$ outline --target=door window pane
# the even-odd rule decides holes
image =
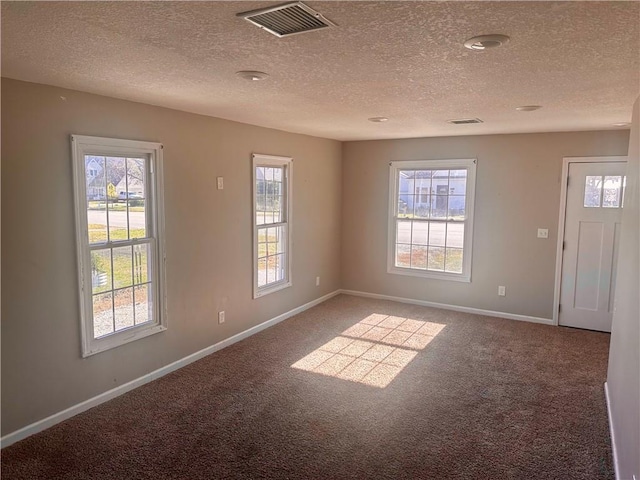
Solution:
[[[584,207],[600,207],[601,203],[602,185],[602,176],[586,176],[585,185],[584,204],[583,202]]]
[[[605,176],[604,179],[603,193],[602,206],[606,208],[617,208],[620,206],[620,202],[622,190],[622,176]]]

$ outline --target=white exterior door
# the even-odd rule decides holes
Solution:
[[[559,325],[609,332],[611,329],[621,215],[624,191],[626,162],[599,162],[597,163],[570,163],[567,189],[559,315]]]

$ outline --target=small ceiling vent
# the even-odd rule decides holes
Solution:
[[[321,14],[301,2],[292,2],[273,7],[250,11],[236,14],[238,16],[279,37],[283,37],[312,31],[333,26],[336,26]]]
[[[483,121],[477,118],[472,118],[468,119],[464,119],[448,120],[448,123],[459,125],[470,124],[474,124],[483,123]]]

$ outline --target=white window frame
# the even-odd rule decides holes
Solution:
[[[291,286],[292,282],[292,196],[293,174],[293,159],[288,157],[258,154],[252,154],[252,215],[253,237],[253,298],[255,299]],[[285,239],[286,243],[284,250],[286,263],[284,280],[271,283],[261,287],[258,286],[258,257],[259,253],[258,236],[259,228],[266,226],[257,224],[257,200],[256,175],[257,167],[283,167],[284,179],[283,186],[284,190],[283,215],[282,221],[270,226],[284,226],[286,231]]]
[[[447,159],[442,160],[396,161],[390,162],[389,189],[389,209],[387,267],[387,272],[391,274],[398,274],[425,278],[466,282],[471,282],[471,275],[473,236],[474,202],[475,198],[476,169],[477,159]],[[467,169],[467,177],[465,199],[465,211],[466,215],[463,245],[463,252],[462,273],[444,272],[395,266],[396,242],[397,235],[396,228],[398,217],[398,176],[400,171],[407,169],[425,170],[440,169]],[[425,222],[433,221],[426,218]]]
[[[166,330],[167,326],[167,317],[165,283],[164,209],[163,192],[162,144],[158,143],[78,135],[71,135],[72,162],[74,179],[74,196],[76,223],[76,233],[81,322],[82,356],[87,357]],[[86,184],[85,155],[129,157],[149,157],[146,209],[148,238],[152,238],[151,273],[151,285],[153,298],[152,315],[153,321],[124,329],[99,338],[94,338],[90,245],[88,239],[87,200]],[[102,246],[116,245],[118,243],[106,242]]]

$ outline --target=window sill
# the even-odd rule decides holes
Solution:
[[[264,288],[256,290],[254,292],[253,298],[255,299],[263,297],[269,294],[292,286],[292,282],[290,280],[289,282],[277,284]]]
[[[471,274],[460,274],[441,272],[423,270],[409,269],[398,267],[389,267],[386,273],[401,275],[437,280],[453,281],[467,283],[471,283]]]
[[[82,357],[85,358],[109,350],[163,331],[167,330],[166,326],[154,324],[153,325],[136,327],[109,335],[103,338],[91,340],[84,349]]]

